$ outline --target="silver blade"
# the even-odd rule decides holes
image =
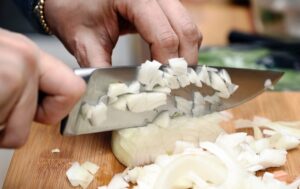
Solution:
[[[88,85],[86,93],[73,109],[69,115],[68,118],[63,121],[61,127],[61,133],[65,135],[75,135],[108,131],[125,128],[144,126],[148,123],[153,121],[159,112],[170,109],[170,106],[174,106],[173,96],[180,96],[187,99],[192,99],[192,93],[198,90],[201,94],[208,95],[212,94],[213,90],[209,87],[205,86],[201,88],[191,85],[184,88],[172,91],[171,96],[168,100],[168,106],[163,106],[156,110],[139,113],[133,113],[133,112],[117,110],[108,106],[107,119],[99,126],[95,127],[91,126],[89,122],[82,117],[80,113],[80,109],[83,103],[87,103],[96,105],[101,97],[106,95],[109,84],[118,82],[122,82],[128,84],[135,80],[138,71],[138,67],[116,67],[114,68],[96,69],[87,80],[87,85]],[[271,80],[274,85],[277,82],[283,74],[282,72],[266,71],[245,69],[229,68],[224,68],[229,74],[233,83],[239,85],[238,90],[228,99],[221,99],[219,106],[212,110],[213,109],[208,110],[207,113],[211,113],[213,111],[220,111],[228,109],[243,103],[253,98],[261,93],[265,90],[264,84],[267,79]],[[218,69],[223,69],[220,67],[215,67]]]

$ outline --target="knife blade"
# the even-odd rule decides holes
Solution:
[[[83,104],[87,102],[96,105],[101,97],[105,96],[107,93],[109,84],[121,82],[128,84],[137,79],[139,67],[112,67],[114,68],[91,69],[82,69],[75,71],[76,74],[82,76],[87,83],[87,89],[85,94],[75,106],[67,117],[61,122],[61,134],[66,135],[76,135],[100,132],[135,127],[144,126],[154,120],[160,112],[168,110],[171,106],[175,106],[173,96],[179,96],[189,100],[193,98],[193,92],[199,91],[203,95],[211,95],[213,91],[210,87],[204,86],[200,88],[192,85],[172,91],[167,101],[167,105],[162,106],[155,110],[137,113],[126,111],[118,110],[109,106],[107,109],[107,119],[99,126],[92,126],[81,114],[81,108]],[[238,85],[239,87],[237,91],[227,99],[222,98],[218,106],[206,112],[207,113],[229,109],[244,103],[252,99],[266,90],[265,85],[265,80],[270,79],[274,85],[281,77],[284,73],[275,71],[246,69],[222,67],[212,67],[220,70],[225,69],[229,74],[233,83]],[[200,65],[192,68],[196,70],[201,67]]]

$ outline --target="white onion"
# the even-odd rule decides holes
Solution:
[[[169,95],[170,95],[171,91],[172,90],[168,87],[156,86],[158,87],[154,87],[153,90],[153,92],[165,93]]]
[[[147,61],[143,64],[142,64],[140,69],[138,73],[138,81],[146,86],[146,90],[152,90],[153,87],[158,84],[162,82],[163,78],[163,72],[160,70],[159,69],[161,66],[162,65],[158,62],[154,60],[155,61]]]
[[[59,148],[55,148],[50,151],[53,153],[60,153],[60,149]]]
[[[123,178],[122,174],[117,174],[115,175],[114,175],[112,179],[109,184],[108,183],[107,189],[126,189],[130,186],[129,185]]]
[[[180,113],[183,113],[185,115],[191,115],[192,113],[193,102],[191,101],[189,101],[181,97],[177,96],[175,96],[176,107]]]
[[[91,183],[93,179],[93,175],[89,173],[86,169],[82,168],[78,162],[74,162],[71,167],[67,170],[66,174],[68,179],[70,182],[72,186],[77,187],[75,186],[80,186],[83,188],[87,188],[90,183]]]
[[[173,58],[168,60],[170,68],[171,68],[174,74],[178,76],[181,75],[187,75],[187,67],[188,65],[184,58]]]
[[[168,102],[166,102],[167,98],[166,94],[153,92],[154,93],[145,93],[133,94],[127,95],[126,100],[127,98],[127,104],[129,111],[134,112],[140,112],[151,111],[158,107],[162,105],[164,105]]]
[[[202,87],[202,83],[200,79],[200,77],[198,77],[197,73],[193,70],[195,69],[189,68],[188,71],[188,76],[191,83],[196,85],[198,87]]]
[[[219,76],[228,84],[231,84],[232,82],[230,77],[228,73],[225,69],[221,69],[219,72]]]
[[[178,81],[176,76],[170,74],[165,72],[163,76],[163,78],[165,81],[166,84],[167,82],[167,86],[172,89],[179,89],[180,87],[179,81]]]
[[[201,68],[201,70],[199,74],[198,75],[198,76],[200,80],[201,81],[207,85],[209,86],[211,85],[210,76],[208,71],[206,65],[203,65]]]
[[[127,85],[123,83],[113,83],[109,85],[107,95],[109,97],[110,101],[110,103],[112,103],[116,100],[119,95],[121,95],[125,94],[129,92]]]
[[[99,169],[99,166],[89,161],[86,161],[80,166],[90,172],[91,174],[95,175]]]
[[[266,79],[264,85],[264,86],[266,89],[270,89],[273,90],[274,88],[273,84],[272,83],[271,79]]]
[[[102,102],[100,102],[100,103],[93,107],[92,110],[90,121],[92,126],[101,126],[101,122],[102,124],[107,118],[107,106]]]
[[[128,92],[130,93],[134,93],[135,94],[140,92],[140,88],[141,86],[139,82],[137,81],[135,81],[131,83],[128,88]]]
[[[180,85],[180,87],[184,88],[185,87],[189,85],[190,85],[190,81],[188,75],[180,75],[178,76],[177,77],[178,81]]]
[[[210,72],[211,80],[211,87],[216,90],[219,91],[218,96],[222,97],[223,98],[229,98],[230,96],[230,94],[228,90],[224,80],[216,73],[214,72]]]
[[[219,123],[225,119],[224,117],[217,113],[214,114],[206,115],[202,117],[196,118],[179,117],[171,119],[168,127],[162,127],[154,124],[150,124],[146,127],[132,128],[113,132],[112,139],[112,145],[113,153],[122,164],[129,166],[135,166],[153,162],[158,155],[171,153],[174,149],[176,140],[180,140],[197,144],[199,140],[206,140],[210,141],[215,140],[218,135],[224,130],[219,127]]]

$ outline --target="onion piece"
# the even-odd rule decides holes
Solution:
[[[179,81],[178,81],[176,76],[170,74],[165,72],[163,76],[163,81],[164,79],[166,84],[167,82],[167,86],[172,89],[179,89],[180,87]]]
[[[59,148],[55,148],[50,151],[53,153],[60,153],[60,149]]]
[[[92,112],[93,106],[87,103],[84,103],[81,107],[81,115],[84,117],[82,118],[89,120],[87,119],[91,119],[92,115]]]
[[[170,117],[168,112],[166,111],[161,113],[157,116],[157,118],[153,121],[153,125],[154,124],[162,128],[165,128],[169,126],[170,124]]]
[[[224,98],[229,98],[230,96],[230,94],[228,90],[224,80],[216,73],[214,72],[210,72],[211,80],[211,87],[216,90],[219,91],[218,96]]]
[[[166,94],[162,93],[152,92],[154,93],[147,93],[131,94],[126,97],[127,101],[127,104],[129,111],[134,112],[140,112],[151,111],[158,107],[167,103],[167,98]]]
[[[279,133],[275,134],[270,137],[270,142],[272,147],[276,149],[279,149],[290,150],[298,147],[300,143],[300,140],[293,136],[283,135]]]
[[[264,168],[275,167],[279,167],[285,164],[286,160],[286,158],[287,152],[284,150],[270,149],[266,149],[262,151],[259,156],[260,156],[259,164],[263,166]]]
[[[198,76],[200,80],[201,81],[207,85],[209,86],[211,85],[210,76],[208,71],[206,65],[203,65],[201,68],[201,70],[199,74],[198,75]]]
[[[109,105],[109,106],[119,110],[125,111],[129,110],[127,108],[127,96],[129,95],[121,95],[123,96],[118,97],[117,101],[116,101],[113,103]]]
[[[138,73],[138,81],[146,86],[146,90],[152,90],[155,85],[162,83],[163,77],[163,72],[160,70],[158,69],[160,68],[162,64],[154,60],[155,61],[147,61],[143,64],[142,64]]]
[[[101,122],[102,124],[107,118],[107,106],[102,102],[100,102],[100,103],[93,107],[92,110],[91,115],[90,122],[92,126],[101,126]]]
[[[168,60],[170,68],[171,68],[174,74],[178,76],[181,75],[187,75],[187,69],[188,65],[184,58],[173,58]]]
[[[227,84],[231,84],[232,82],[230,76],[226,70],[225,69],[221,69],[218,74],[219,74],[219,75]]]
[[[273,84],[272,83],[271,79],[266,79],[264,85],[265,88],[268,89],[273,90],[274,88]]]
[[[124,179],[122,175],[123,174],[118,174],[114,175],[112,179],[109,184],[108,183],[107,189],[126,189],[130,186],[129,185]]]
[[[187,86],[190,85],[190,81],[188,75],[180,75],[176,77],[178,78],[177,79],[180,85],[181,88],[182,86],[182,88]]]
[[[140,84],[138,81],[135,81],[131,83],[128,88],[128,92],[131,93],[136,94],[140,92],[141,85]]]
[[[195,73],[194,69],[190,68],[188,70],[188,75],[189,81],[193,84],[194,84],[198,87],[202,87],[202,83],[196,72]]]
[[[110,99],[109,102],[112,103],[117,100],[117,97],[121,95],[125,94],[129,92],[128,86],[126,84],[122,83],[113,83],[109,85],[107,95],[109,98]]]
[[[86,169],[82,168],[78,162],[74,162],[71,167],[67,170],[66,174],[69,181],[70,181],[71,185],[75,187],[80,185],[83,188],[87,188],[90,183],[91,183],[93,179],[93,175],[89,173]]]
[[[154,92],[165,93],[169,95],[171,94],[171,89],[169,87],[165,87],[157,86],[158,87],[154,87],[152,91]]]
[[[189,183],[188,181],[190,178],[187,174],[193,174],[198,176],[203,179],[201,179],[201,185],[205,183],[207,187],[208,183],[217,184],[215,185],[222,183],[226,174],[226,170],[220,161],[217,158],[207,153],[200,156],[190,155],[184,155],[180,156],[168,164],[162,171],[159,175],[156,180],[153,188],[159,188],[163,189],[172,188],[179,188],[183,186],[183,185],[188,187],[193,186],[193,183]]]
[[[179,111],[179,112],[184,114],[185,115],[191,115],[192,111],[193,103],[192,101],[189,101],[181,97],[177,96],[175,96],[176,107]]]
[[[90,172],[90,173],[94,175],[95,174],[96,174],[99,169],[99,166],[89,161],[85,161],[81,166],[83,168]]]

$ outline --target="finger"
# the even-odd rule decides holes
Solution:
[[[1,56],[0,63],[0,124],[6,122],[9,114],[17,102],[18,97],[20,96],[25,84],[26,79],[23,76],[22,71],[22,67],[23,66],[18,63],[22,61],[19,56],[15,56],[15,54],[14,54],[6,48],[2,48],[0,44],[0,58]]]
[[[188,13],[182,5],[178,0],[158,0],[158,4],[159,3],[161,7],[179,38],[179,55],[180,57],[184,57],[190,64],[197,64],[198,60],[198,53],[199,49],[202,39],[202,37],[196,25],[192,20]]]
[[[14,105],[7,118],[6,122],[4,123],[5,127],[4,131],[1,132],[0,142],[0,146],[5,147],[14,148],[22,146],[26,141],[28,137],[33,118],[35,114],[36,109],[36,105],[38,80],[38,66],[36,62],[27,62],[22,64],[27,66],[22,72],[17,72],[20,74],[24,74],[24,78],[25,83],[19,82],[19,88],[21,92],[18,96],[17,101]]]
[[[0,142],[0,146],[10,148],[15,148],[24,145],[28,137],[30,129],[31,124],[35,114],[36,109],[37,87],[37,79],[29,79],[28,82],[29,84],[25,87],[21,97],[18,101],[13,110],[9,115],[7,122],[3,124],[5,124],[5,129],[1,133]]]
[[[114,46],[114,45],[109,38],[108,34],[105,32],[97,34],[96,32],[86,28],[77,31],[74,41],[75,45],[73,45],[75,49],[73,49],[74,55],[81,66],[82,67],[111,67],[111,60],[112,50]]]
[[[124,1],[116,0],[116,8],[121,15],[126,18],[135,25],[135,27],[140,34],[150,45],[150,47],[152,58],[164,63],[166,63],[168,59],[178,57],[178,48],[179,42],[178,38],[176,34],[173,30],[168,20],[158,4],[155,0]]]
[[[40,62],[39,88],[38,89],[49,95],[44,98],[42,102],[39,106],[34,120],[44,123],[49,124],[57,124],[61,119],[65,117],[79,99],[85,90],[85,84],[83,80],[79,77],[74,74],[73,71],[61,62],[53,57],[47,54],[42,52]]]

